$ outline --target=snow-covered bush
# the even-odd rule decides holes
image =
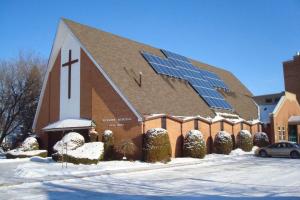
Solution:
[[[96,131],[94,127],[93,127],[89,130],[89,134],[88,132],[89,136],[91,142],[95,142],[98,141],[98,135],[99,135],[97,131]]]
[[[47,157],[47,150],[39,150],[39,145],[37,139],[34,137],[30,137],[26,138],[20,146],[20,147],[9,151],[5,154],[7,158],[11,159],[14,158],[24,158],[36,156],[45,157]]]
[[[215,135],[214,142],[214,147],[215,153],[220,154],[228,154],[232,151],[233,145],[233,143],[231,135],[225,131],[220,131]]]
[[[255,133],[255,134],[253,138],[253,144],[256,146],[260,147],[264,147],[270,144],[269,139],[267,134],[263,132],[259,132]]]
[[[20,147],[21,150],[24,151],[39,150],[39,145],[37,139],[34,137],[27,137],[23,142]]]
[[[114,158],[114,139],[113,132],[110,130],[105,130],[102,137],[102,140],[104,144],[104,160],[113,160]]]
[[[64,150],[73,150],[83,145],[85,141],[83,136],[76,132],[72,132],[68,133],[59,141],[53,146],[54,151],[61,152]]]
[[[166,162],[170,161],[171,157],[171,153],[172,151],[168,134],[166,130],[161,128],[154,128],[149,130],[144,134],[143,149],[143,153],[144,161],[149,162]]]
[[[47,157],[47,150],[38,150],[24,151],[20,148],[12,150],[11,150],[7,152],[6,153],[6,158],[10,159],[19,158],[24,158],[36,156],[45,157]]]
[[[91,143],[86,143],[79,147],[75,149],[66,151],[62,153],[58,152],[52,155],[53,160],[58,161],[68,162],[76,164],[95,164],[99,162],[99,161],[103,159],[104,149],[104,143],[102,142],[89,142]]]
[[[197,130],[190,130],[186,135],[184,138],[183,148],[183,152],[184,156],[188,157],[197,158],[204,158],[206,154],[206,147],[205,142],[203,136],[201,132]]]
[[[244,151],[249,152],[252,150],[253,146],[253,142],[251,134],[248,130],[241,130],[237,135],[237,137],[236,146]]]

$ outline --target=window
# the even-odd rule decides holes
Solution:
[[[281,127],[278,127],[277,134],[278,132],[278,139],[281,140]]]
[[[285,140],[285,127],[278,127],[278,136],[279,140]]]
[[[286,147],[289,148],[293,148],[293,145],[289,143],[286,143]]]
[[[277,143],[279,144],[276,144],[275,148],[281,148],[281,143]]]
[[[268,98],[264,100],[266,101],[264,102],[268,103],[272,103],[272,99],[270,98]]]
[[[285,127],[280,128],[283,130],[281,131],[282,133],[281,132],[282,136],[282,140],[285,140]]]

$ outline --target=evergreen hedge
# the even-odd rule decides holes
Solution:
[[[215,135],[214,142],[214,149],[215,153],[220,154],[228,154],[232,151],[233,147],[233,143],[231,135],[228,132],[224,131],[220,131]]]
[[[237,138],[236,146],[244,151],[249,152],[252,150],[253,146],[253,140],[251,134],[248,130],[242,130],[238,133]]]
[[[185,135],[184,139],[183,148],[183,154],[185,157],[200,158],[204,158],[206,154],[206,147],[205,142],[203,136],[201,132],[197,130],[191,130]]]
[[[270,143],[269,139],[267,134],[263,132],[258,132],[254,135],[253,139],[253,143],[255,146],[262,147],[268,146]]]
[[[171,156],[172,152],[171,146],[168,134],[166,130],[161,128],[154,128],[149,130],[144,134],[143,143],[143,158],[145,162],[167,162],[171,160]]]

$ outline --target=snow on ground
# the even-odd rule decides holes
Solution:
[[[138,162],[117,161],[103,162],[92,166],[68,164],[68,169],[61,169],[62,164],[53,162],[49,159],[34,158],[20,162],[21,159],[14,163],[3,163],[0,160],[0,177],[6,177],[0,184],[0,199],[70,199],[74,200],[83,199],[87,200],[92,199],[155,199],[171,200],[200,199],[206,200],[221,199],[245,199],[249,200],[256,199],[289,200],[300,199],[300,159],[295,160],[283,158],[259,158],[253,156],[253,152],[246,153],[238,149],[227,155],[221,155],[211,154],[202,159],[182,158],[174,159],[168,164],[163,164],[159,163],[153,164]],[[90,172],[89,176],[78,176],[77,172]],[[12,174],[18,181],[10,181],[10,185],[7,181]],[[3,173],[9,166],[13,170]],[[111,172],[109,173],[99,173],[104,172]],[[57,173],[55,177],[53,173]]]
[[[21,149],[14,149],[7,152],[10,154],[16,156],[33,156],[43,153],[47,154],[47,151],[45,150],[38,150],[24,151],[20,148]]]

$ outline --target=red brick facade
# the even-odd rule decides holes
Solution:
[[[292,93],[296,94],[298,102],[300,102],[300,61],[300,55],[295,55],[297,56],[294,56],[293,60],[284,62],[283,65],[284,78],[285,86],[285,90]]]
[[[235,141],[237,135],[242,129],[240,128],[245,126],[248,130],[249,129],[253,136],[259,128],[261,131],[261,123],[250,124],[247,122],[236,123],[232,123],[226,120],[222,120],[218,121],[212,123],[201,118],[198,118],[186,120],[174,119],[174,117],[164,115],[162,116],[152,117],[145,120],[144,123],[144,133],[151,128],[161,128],[161,122],[164,117],[167,123],[166,122],[166,127],[162,127],[167,129],[169,136],[171,144],[172,150],[172,157],[178,157],[182,156],[182,146],[183,138],[189,130],[196,129],[201,131],[203,135],[206,142],[207,150],[208,154],[213,152],[213,148],[212,146],[214,138],[217,133],[223,129],[229,133],[233,135],[233,140]]]

